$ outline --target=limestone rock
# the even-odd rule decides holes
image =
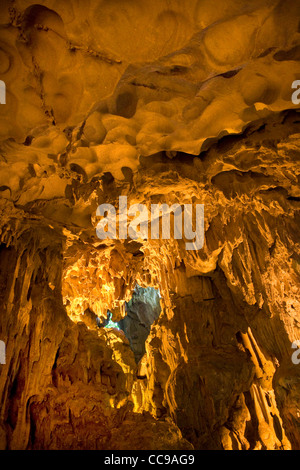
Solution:
[[[299,151],[299,102],[291,99],[300,76],[299,3],[292,0],[216,1],[200,0],[66,1],[62,2],[17,0],[2,2],[0,24],[0,78],[6,85],[6,104],[0,104],[0,341],[5,341],[5,363],[0,363],[0,449],[156,449],[160,450],[223,449],[300,449],[299,403],[300,355],[292,345],[300,344]],[[151,204],[204,205],[204,244],[200,249],[187,250],[188,237],[176,237],[175,228],[168,239],[150,237],[98,239],[96,230],[99,219],[96,209],[102,204],[111,204],[120,218],[119,196],[127,197],[128,206],[141,203],[150,214]],[[109,309],[123,330],[101,327]]]

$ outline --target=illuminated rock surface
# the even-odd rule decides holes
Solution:
[[[45,1],[38,5],[27,0],[3,1],[0,23],[0,78],[7,86],[6,105],[0,105],[0,260],[0,339],[6,343],[6,364],[0,365],[0,448],[17,449],[300,449],[300,365],[292,361],[292,342],[300,340],[299,153],[299,105],[292,104],[292,82],[300,79],[299,3],[291,0],[227,1],[190,0],[184,1]],[[205,204],[205,244],[200,251],[186,251],[185,240],[99,240],[96,235],[96,207],[105,202],[117,206],[119,195],[127,195],[128,203]],[[149,320],[144,354],[137,365],[131,343],[123,331],[97,327],[96,317],[103,321],[109,308],[115,321],[125,321],[125,302],[129,302],[136,285],[160,289],[162,310],[158,317],[145,307]]]

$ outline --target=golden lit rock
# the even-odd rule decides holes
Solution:
[[[0,295],[1,301],[0,342],[0,440],[0,449],[199,450],[205,449],[244,450],[300,449],[300,293],[299,202],[300,198],[299,133],[300,84],[299,5],[293,0],[218,1],[198,0],[174,1],[49,1],[35,4],[28,0],[17,0],[1,6],[0,37],[0,94]],[[178,209],[165,217],[170,223],[170,236],[155,236],[157,226],[151,217],[154,204]],[[188,227],[189,215],[198,206],[204,206],[203,238],[194,240],[188,233],[198,233],[198,219]],[[97,236],[101,216],[107,219],[107,238]],[[178,214],[184,216],[181,226],[176,225]],[[132,206],[141,219],[134,219]]]

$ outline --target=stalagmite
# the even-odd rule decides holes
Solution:
[[[300,62],[299,3],[292,0],[214,0],[189,0],[51,1],[14,0],[1,2],[0,28],[0,450],[108,450],[114,460],[118,450],[180,450],[183,456],[194,450],[300,450],[300,244],[299,94]]]

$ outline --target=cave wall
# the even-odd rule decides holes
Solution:
[[[0,78],[6,82],[7,100],[0,108],[0,303],[0,338],[6,345],[6,364],[0,364],[0,448],[7,449],[300,449],[299,408],[300,365],[291,361],[293,341],[300,340],[299,157],[299,106],[292,103],[292,82],[299,78],[299,5],[293,1],[220,1],[158,2],[84,2],[48,0],[39,5],[24,0],[3,2],[0,25]],[[118,206],[119,195],[127,195],[128,204],[205,204],[204,247],[196,251],[186,251],[185,240],[98,239],[96,209],[102,202]],[[125,302],[134,310],[132,295],[136,285],[159,289],[161,309],[147,328],[147,341],[136,357],[125,332],[97,327],[96,318],[105,319],[108,308],[114,312],[114,321],[126,322]]]

